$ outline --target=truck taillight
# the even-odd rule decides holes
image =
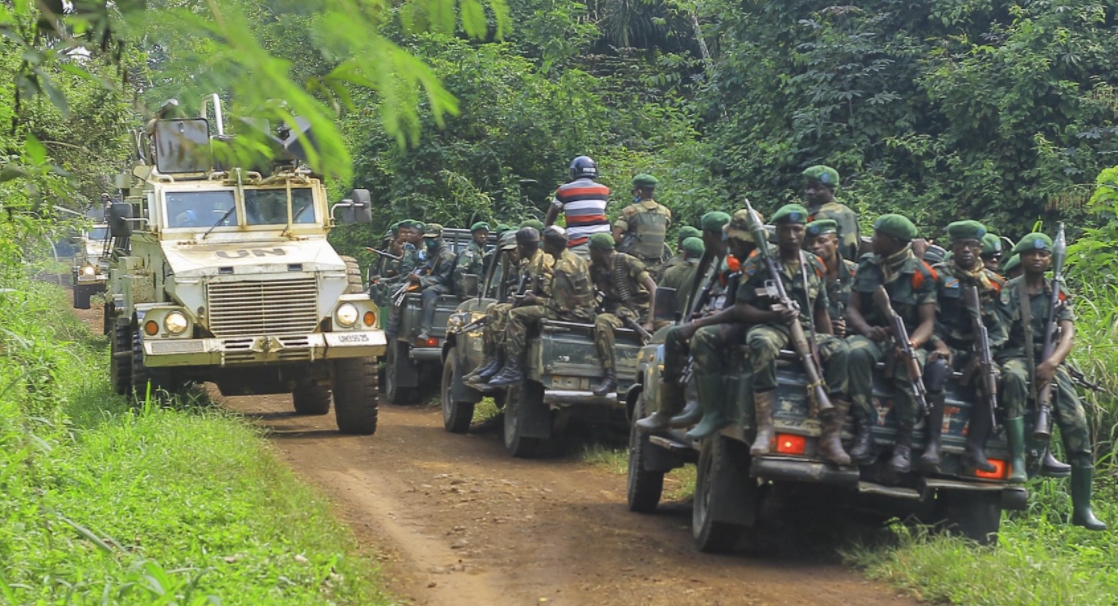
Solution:
[[[975,476],[980,478],[997,480],[1005,478],[1007,476],[1008,468],[1007,461],[995,459],[988,459],[988,462],[994,466],[994,470],[988,472],[976,469]]]
[[[803,436],[788,434],[776,434],[776,452],[781,454],[802,455],[806,452],[806,441]]]

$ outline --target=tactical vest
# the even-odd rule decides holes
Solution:
[[[643,260],[658,261],[662,258],[668,225],[668,216],[658,208],[652,209],[644,208],[640,202],[635,206],[638,210],[627,220],[628,226],[627,235],[633,236],[633,244],[627,252]]]

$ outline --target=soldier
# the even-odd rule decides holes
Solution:
[[[537,219],[529,219],[521,222],[520,227],[531,227],[537,231],[542,234],[545,229],[544,223]]]
[[[864,256],[858,266],[846,313],[849,350],[849,389],[853,402],[857,429],[854,445],[849,454],[855,463],[863,464],[871,462],[872,435],[871,428],[873,413],[871,406],[874,364],[884,359],[889,349],[886,343],[893,336],[885,314],[873,301],[873,294],[880,285],[885,287],[894,310],[904,321],[912,345],[922,365],[927,357],[924,347],[934,334],[936,311],[936,276],[931,267],[914,255],[911,244],[917,233],[911,221],[900,215],[887,213],[874,222],[873,254]],[[896,364],[893,373],[894,387],[893,408],[896,416],[897,430],[891,466],[897,472],[908,472],[911,467],[911,433],[917,421],[918,402],[904,364]]]
[[[831,219],[837,223],[837,233],[840,244],[839,251],[843,258],[852,261],[857,261],[860,242],[860,233],[856,215],[854,211],[836,199],[835,193],[840,184],[838,171],[828,166],[817,165],[808,168],[802,173],[806,181],[805,195],[810,215],[809,220]]]
[[[999,268],[1000,261],[1002,254],[1002,244],[999,236],[991,232],[987,232],[982,239],[982,245],[981,258],[986,268],[996,273]]]
[[[408,219],[400,222],[400,234],[402,242],[401,257],[399,264],[399,273],[397,278],[393,280],[394,284],[412,283],[410,276],[422,271],[423,267],[416,244],[422,240],[423,223]],[[402,307],[393,304],[389,309],[388,320],[385,326],[385,333],[390,338],[395,338],[398,333]]]
[[[929,364],[941,358],[947,367],[963,370],[970,364],[977,364],[974,353],[975,333],[963,299],[963,290],[971,286],[978,289],[982,323],[987,328],[989,345],[992,351],[1002,346],[1008,336],[1005,325],[996,309],[1005,280],[982,265],[980,258],[986,227],[977,221],[966,220],[950,223],[947,228],[952,255],[949,261],[935,265],[938,310]],[[996,468],[985,458],[984,445],[992,428],[992,412],[989,408],[989,399],[997,394],[984,394],[976,400],[971,412],[963,463],[969,468],[992,472]],[[927,423],[929,438],[919,464],[925,473],[938,471],[945,400],[942,384],[937,376],[924,380],[928,385],[929,415]],[[981,388],[980,373],[971,372],[977,388]]]
[[[654,280],[658,280],[662,275],[661,267],[665,260],[664,251],[667,231],[671,224],[672,215],[670,210],[653,199],[653,192],[659,181],[649,174],[639,174],[632,179],[634,203],[624,208],[613,226],[613,238],[618,250],[635,257],[641,261]]]
[[[844,338],[846,333],[845,312],[857,265],[841,256],[838,252],[839,245],[836,221],[829,219],[824,219],[810,222],[806,228],[807,248],[823,260],[826,267],[826,287],[829,305],[828,310],[834,335]]]
[[[1000,268],[1003,276],[1008,280],[1015,278],[1023,274],[1024,270],[1021,266],[1019,254],[1013,254]]]
[[[594,395],[603,396],[615,391],[617,386],[614,331],[625,324],[623,318],[631,319],[642,325],[650,334],[654,330],[653,321],[656,285],[640,260],[635,257],[615,250],[614,239],[608,234],[596,234],[590,238],[591,278],[594,288],[602,295],[601,311],[595,318],[594,339],[598,354],[604,370],[604,377],[599,386],[593,390]]]
[[[110,195],[107,193],[101,193],[100,199],[103,215],[103,221],[107,223],[110,219],[110,213],[112,202]]]
[[[442,238],[443,226],[431,222],[425,226],[423,236],[427,255],[422,276],[414,273],[409,274],[406,278],[408,282],[419,285],[422,290],[422,310],[421,329],[416,339],[427,340],[433,326],[436,300],[440,295],[452,293],[454,288],[453,277],[457,255],[444,244]]]
[[[523,360],[529,327],[544,318],[580,322],[591,322],[594,316],[594,297],[587,263],[568,249],[568,239],[565,229],[555,226],[546,228],[543,237],[544,252],[555,259],[551,282],[547,289],[548,295],[526,294],[520,307],[510,311],[506,334],[506,362],[500,373],[490,381],[490,386],[499,387],[517,383],[523,380]]]
[[[683,254],[683,262],[665,271],[664,275],[659,285],[660,288],[670,288],[676,290],[675,303],[675,309],[676,317],[682,317],[686,303],[687,297],[693,288],[695,277],[699,262],[705,251],[703,240],[696,237],[692,237],[683,241],[680,249]]]
[[[671,328],[666,332],[664,344],[664,366],[659,386],[660,404],[657,410],[647,417],[637,421],[637,427],[644,431],[658,431],[670,427],[686,427],[699,422],[703,410],[697,406],[688,413],[678,416],[684,409],[684,391],[686,386],[682,384],[682,375],[690,346],[690,340],[698,327],[691,326],[693,318],[683,317],[684,323]],[[727,213],[716,211],[705,214],[701,219],[703,244],[710,259],[702,284],[711,283],[711,290],[701,310],[695,310],[701,315],[710,315],[720,310],[724,299],[723,292],[729,280],[731,271],[728,263],[724,260],[729,250],[723,229],[732,219]]]
[[[1011,252],[1019,255],[1024,274],[1006,283],[1001,296],[1002,312],[1009,324],[1009,338],[997,358],[1003,370],[1003,401],[1006,408],[1006,424],[1010,439],[1012,466],[1017,478],[1022,479],[1017,470],[1024,468],[1024,411],[1029,398],[1034,397],[1046,383],[1053,382],[1053,398],[1054,416],[1071,463],[1071,491],[1073,510],[1071,523],[1092,530],[1105,530],[1107,526],[1094,515],[1091,505],[1092,484],[1094,472],[1091,440],[1085,413],[1065,363],[1074,343],[1074,313],[1070,294],[1061,289],[1058,298],[1061,303],[1055,311],[1059,332],[1058,343],[1049,359],[1041,359],[1045,330],[1050,314],[1050,299],[1053,283],[1044,277],[1052,259],[1052,240],[1043,233],[1031,233],[1021,239]]]
[[[483,257],[483,271],[488,271],[489,268],[494,258],[496,258],[499,246],[486,253]],[[494,233],[498,242],[501,240],[505,233],[512,232],[513,228],[506,224],[501,223],[497,226]]]
[[[579,256],[585,260],[589,259],[588,239],[596,233],[610,233],[610,228],[606,213],[606,207],[610,192],[608,187],[596,182],[599,176],[596,164],[592,159],[586,156],[578,156],[569,165],[569,182],[559,187],[545,217],[545,225],[550,226],[554,223],[560,211],[564,212],[569,247]]]
[[[532,252],[525,256],[526,244],[518,241],[521,232],[509,232],[501,236],[496,250],[504,251],[508,261],[509,275],[503,281],[502,298],[503,302],[490,303],[486,309],[486,323],[482,329],[483,360],[477,367],[463,378],[468,383],[478,383],[482,384],[497,373],[503,364],[503,340],[508,313],[518,301],[513,299],[525,264],[521,260],[530,259]],[[526,235],[525,240],[530,239],[535,251],[544,256],[538,249],[539,234],[533,229],[525,227]],[[499,266],[495,271],[502,271]]]
[[[662,272],[666,273],[671,268],[684,262],[684,253],[682,249],[683,243],[686,239],[692,237],[702,239],[702,232],[698,229],[688,225],[681,227],[677,235],[677,240],[676,253],[663,264],[661,268]]]
[[[486,253],[485,249],[488,242],[489,230],[488,223],[479,221],[473,224],[470,229],[472,239],[467,248],[457,255],[453,279],[455,291],[459,296],[464,297],[468,296],[465,275],[471,275],[483,277],[485,272],[485,259]]]

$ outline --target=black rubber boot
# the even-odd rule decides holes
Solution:
[[[520,360],[514,357],[508,360],[500,372],[489,381],[490,387],[502,387],[522,382],[524,378]]]
[[[701,421],[703,415],[701,407],[697,399],[693,399],[687,401],[681,414],[672,417],[669,423],[669,427],[674,428],[681,428],[690,427]]]
[[[872,433],[872,427],[869,419],[864,416],[864,413],[856,413],[854,416],[855,434],[852,447],[849,452],[852,462],[859,465],[865,465],[873,462],[872,449],[873,444]]]
[[[700,401],[703,409],[702,419],[698,425],[686,433],[687,438],[693,440],[705,439],[731,424],[732,420],[725,412],[725,395],[723,391],[723,381],[721,375],[696,377]]]
[[[1026,465],[1024,456],[1025,442],[1024,419],[1019,417],[1014,419],[1006,419],[1005,423],[1007,431],[1008,448],[1010,455],[1010,474],[1008,479],[1010,483],[1023,484],[1027,479]]]
[[[684,402],[683,386],[677,383],[664,383],[662,380],[659,384],[659,406],[657,410],[648,416],[635,422],[638,429],[647,432],[661,431],[669,427],[673,417],[680,412]]]
[[[1091,530],[1098,531],[1106,530],[1107,526],[1094,515],[1091,505],[1092,489],[1094,467],[1089,465],[1084,466],[1072,465],[1071,470],[1071,489],[1073,512],[1071,523]]]
[[[593,395],[601,397],[616,392],[617,386],[617,381],[615,369],[611,368],[606,371],[606,372],[599,386],[592,391]]]
[[[945,400],[945,394],[941,393],[929,396],[930,411],[926,420],[927,436],[925,447],[920,459],[920,469],[926,473],[938,473],[941,458],[940,453]]]
[[[1058,478],[1069,477],[1071,473],[1071,466],[1060,461],[1052,454],[1050,449],[1046,448],[1039,469],[1039,475],[1043,477]]]
[[[463,380],[468,381],[482,374],[486,370],[493,366],[500,367],[496,355],[491,352],[486,352],[482,361],[477,367],[463,377]]]
[[[756,429],[756,434],[749,453],[753,456],[770,454],[771,444],[774,437],[773,421],[775,404],[775,390],[769,390],[764,392],[754,392],[753,396],[754,402]]]
[[[893,455],[890,464],[891,468],[898,473],[908,473],[911,469],[911,439],[912,427],[898,425],[893,451]]]
[[[984,404],[985,400],[981,400],[984,403],[972,408],[964,454],[962,457],[963,463],[966,467],[987,472],[994,472],[997,468],[987,460],[984,449],[987,438],[992,428],[989,408]]]

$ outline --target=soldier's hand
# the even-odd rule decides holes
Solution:
[[[687,322],[689,323],[682,324],[679,329],[682,340],[686,341],[690,341],[696,332],[699,327],[693,322]]]
[[[887,327],[879,326],[870,326],[866,336],[873,341],[880,343],[890,338],[891,332]]]
[[[799,312],[794,309],[783,309],[777,312],[779,320],[785,324],[791,325],[792,323],[797,321],[799,317]]]
[[[845,319],[840,317],[840,318],[832,320],[832,329],[833,335],[837,337],[842,338],[846,336],[846,324]]]
[[[418,284],[421,280],[419,275],[413,273],[409,273],[406,277],[408,282],[414,284]]]
[[[1054,379],[1055,373],[1057,369],[1057,365],[1053,364],[1049,359],[1036,366],[1036,374],[1038,383],[1042,385],[1050,382]]]
[[[929,361],[934,361],[940,359],[944,360],[949,367],[952,363],[953,355],[950,349],[941,341],[936,343],[935,348],[929,355]]]
[[[524,295],[521,301],[521,305],[535,305],[538,301],[537,296],[533,293],[529,292]]]

